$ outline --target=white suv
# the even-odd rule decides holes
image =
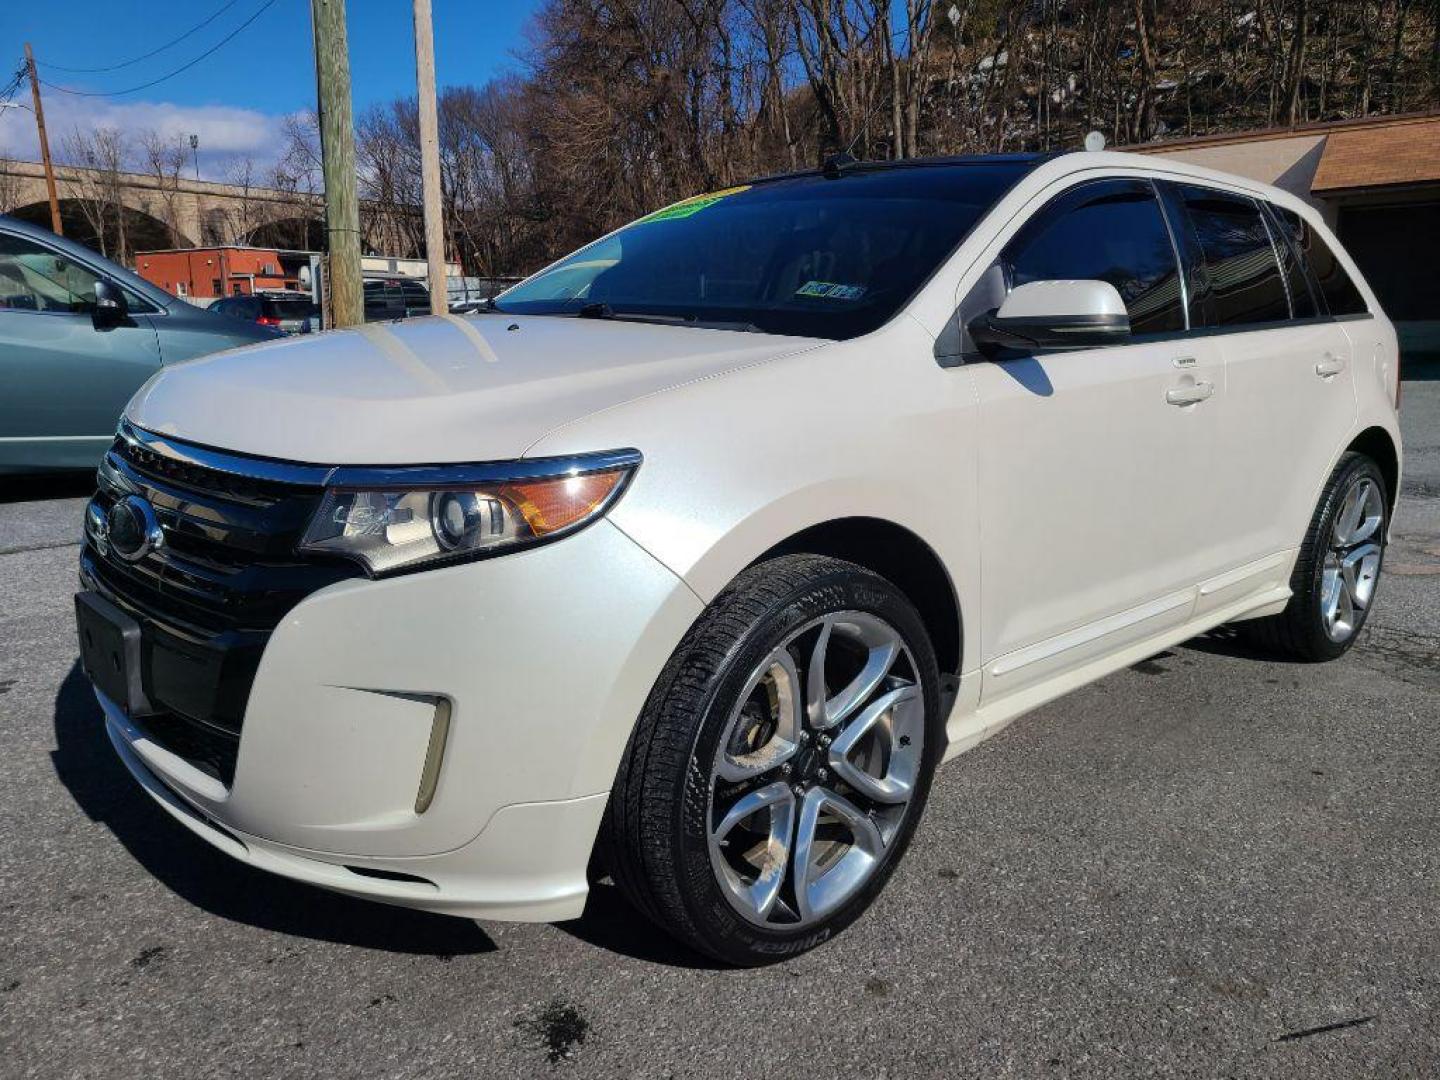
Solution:
[[[88,511],[77,614],[83,655],[116,749],[143,788],[198,836],[256,866],[353,895],[469,917],[563,921],[581,914],[590,872],[609,873],[644,913],[693,946],[734,964],[760,963],[813,947],[859,916],[892,873],[922,814],[934,769],[1042,702],[1225,622],[1298,659],[1332,659],[1351,646],[1372,604],[1399,479],[1397,346],[1391,323],[1313,208],[1273,188],[1196,168],[1120,153],[860,164],[844,161],[687,200],[613,233],[518,285],[478,317],[440,316],[260,345],[162,371],[131,401]]]

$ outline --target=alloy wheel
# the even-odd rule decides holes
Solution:
[[[925,702],[914,659],[901,636],[888,622],[866,612],[844,611],[825,615],[793,632],[755,667],[722,731],[711,768],[708,832],[711,865],[731,905],[749,922],[778,929],[798,929],[826,918],[857,893],[875,873],[907,815],[921,774],[925,734]]]
[[[1385,511],[1383,494],[1373,476],[1360,475],[1345,490],[1334,517],[1329,544],[1323,561],[1321,592],[1321,612],[1327,636],[1336,643],[1345,642],[1354,635],[1373,599],[1381,564],[1382,550],[1379,542]]]

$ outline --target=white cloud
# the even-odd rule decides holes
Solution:
[[[168,102],[112,102],[51,93],[44,103],[52,153],[60,157],[63,138],[77,129],[84,131],[107,127],[119,129],[137,149],[141,136],[151,129],[170,139],[187,140],[191,133],[199,136],[201,174],[208,179],[226,179],[231,164],[248,155],[262,168],[277,159],[283,151],[283,117],[249,109],[222,105],[186,106]],[[33,114],[28,111],[29,94],[21,91],[14,100],[28,107],[0,109],[0,153],[17,159],[38,160],[39,152]]]

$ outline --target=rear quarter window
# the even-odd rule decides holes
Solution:
[[[1275,207],[1277,218],[1291,239],[1306,264],[1323,298],[1329,314],[1336,317],[1366,314],[1368,309],[1362,295],[1325,241],[1301,216],[1291,210]]]

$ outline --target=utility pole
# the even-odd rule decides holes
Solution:
[[[194,158],[194,168],[197,181],[200,181],[200,173],[198,161],[198,156],[199,136],[196,134],[189,134],[189,145],[192,150]]]
[[[422,179],[423,214],[431,310],[432,314],[445,314],[449,311],[444,252],[443,208],[438,137],[438,121],[431,0],[413,0],[413,10]]]
[[[330,299],[331,325],[339,328],[363,323],[363,289],[360,254],[356,159],[344,0],[311,0],[315,52],[327,239],[326,281]]]
[[[23,46],[32,88],[33,106],[37,125],[38,137],[46,181],[49,205],[53,232],[58,236],[64,236],[58,203],[56,181],[43,114],[39,82],[31,46],[28,42]]]

